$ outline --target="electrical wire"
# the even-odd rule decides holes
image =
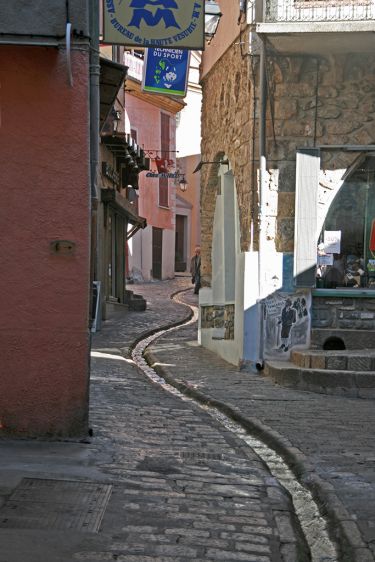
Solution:
[[[315,96],[315,102],[314,123],[314,140],[313,144],[314,148],[316,146],[317,134],[318,111],[319,86],[320,61],[317,57],[316,62],[316,75]]]
[[[271,92],[271,84],[269,68],[269,63],[270,57],[267,56],[267,46],[265,43],[265,57],[266,65],[265,63],[266,83],[267,93],[268,97],[270,110],[272,129],[273,136],[274,146],[277,146],[277,143],[275,129],[275,122],[274,99],[274,83]]]

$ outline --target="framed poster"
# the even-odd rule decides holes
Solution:
[[[277,292],[267,297],[263,301],[263,323],[264,345],[264,358],[269,359],[288,360],[292,349],[305,349],[309,347],[310,341],[311,313],[311,292],[287,293],[281,293]]]
[[[324,239],[325,253],[330,254],[335,254],[333,253],[339,254],[341,251],[341,231],[324,231]]]

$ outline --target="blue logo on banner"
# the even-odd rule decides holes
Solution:
[[[158,93],[166,93],[174,95],[185,95],[187,79],[189,59],[189,51],[180,49],[148,48],[144,73],[143,90]]]
[[[133,15],[131,20],[128,25],[136,27],[139,29],[143,19],[147,26],[154,27],[163,19],[166,28],[172,27],[181,28],[176,21],[175,16],[172,10],[178,8],[178,6],[174,0],[131,0],[129,7],[133,8]],[[158,8],[155,14],[151,11],[144,8],[149,5],[154,6],[162,6],[163,9]]]
[[[174,46],[187,49],[200,50],[204,48],[204,0],[103,0],[104,12],[103,39],[105,43],[121,44],[130,46],[137,45],[145,47],[165,47]]]

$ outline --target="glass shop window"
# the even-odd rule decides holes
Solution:
[[[348,288],[366,288],[375,289],[375,157],[367,157],[345,181],[333,200],[324,222],[318,241],[317,256],[317,272],[316,287],[321,288],[341,289]]]

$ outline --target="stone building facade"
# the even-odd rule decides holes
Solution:
[[[363,186],[366,181],[371,194],[373,187],[373,160],[375,141],[375,57],[364,42],[362,51],[352,52],[343,44],[338,48],[324,48],[317,38],[317,48],[301,49],[301,54],[276,49],[263,35],[263,44],[249,26],[239,24],[239,33],[218,58],[202,68],[202,161],[215,162],[202,167],[201,178],[203,288],[200,299],[202,314],[200,341],[234,363],[255,365],[263,360],[267,349],[266,302],[278,295],[309,300],[307,334],[299,346],[322,345],[333,334],[342,339],[344,347],[360,347],[372,345],[375,340],[375,320],[370,268],[369,225],[364,226],[364,246],[361,250],[361,279],[323,293],[316,280],[317,246],[332,224],[339,224],[334,204],[348,183]],[[227,270],[224,248],[222,255],[224,273],[218,273],[215,263],[215,231],[220,230],[217,206],[230,174],[234,185],[238,224],[231,225],[237,233],[234,289],[230,299],[223,298],[225,290],[216,290],[218,275],[224,287]],[[234,321],[234,349],[226,354],[215,326],[215,307],[235,304]],[[264,150],[263,195],[260,186],[260,130],[264,111]],[[366,200],[366,222],[375,218],[374,210]],[[266,85],[266,96],[262,100],[261,71],[262,64]],[[303,281],[298,282],[297,267],[303,268]],[[225,42],[225,25],[217,41]],[[315,182],[312,195],[309,186],[313,174]],[[225,15],[226,1],[222,0],[221,7]],[[223,220],[229,222],[226,208]],[[311,218],[302,216],[310,210]],[[349,334],[354,328],[358,335]]]

